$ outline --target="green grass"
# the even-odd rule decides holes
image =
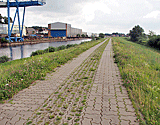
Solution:
[[[127,89],[130,97],[132,101],[137,114],[138,118],[141,122],[141,124],[155,125],[159,125],[160,123],[160,51],[155,50],[151,48],[131,42],[128,41],[122,38],[113,38],[113,46],[115,54],[114,56],[115,58],[115,62],[118,64],[124,84],[124,85]],[[138,112],[140,111],[141,113]]]
[[[56,52],[50,53],[48,53],[41,55],[36,56],[8,62],[1,64],[0,65],[0,99],[1,103],[2,101],[10,98],[21,90],[30,86],[34,81],[39,80],[43,80],[46,75],[46,73],[54,71],[55,68],[62,65],[66,63],[73,58],[77,57],[78,55],[92,47],[103,41],[105,39],[102,39],[98,41],[92,41],[81,44],[74,47]]]

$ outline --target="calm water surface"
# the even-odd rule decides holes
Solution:
[[[46,43],[42,43],[31,45],[25,45],[13,47],[1,48],[0,49],[0,57],[5,55],[6,56],[7,56],[13,60],[24,58],[30,57],[31,53],[37,50],[43,50],[51,46],[56,47],[63,45],[72,44],[80,44],[81,42],[90,41],[92,40],[90,39],[87,39],[83,40],[70,41],[64,42],[56,42]]]

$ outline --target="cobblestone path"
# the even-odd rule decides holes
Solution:
[[[107,46],[104,51],[95,77],[94,84],[91,90],[90,96],[88,97],[87,106],[88,106],[85,111],[85,116],[84,114],[82,124],[85,125],[138,125],[138,123],[136,123],[136,118],[134,110],[132,103],[129,98],[125,86],[124,88],[122,84],[119,70],[117,66],[114,62],[113,55],[111,40]]]
[[[56,71],[51,74],[48,74],[46,80],[42,81],[38,81],[32,86],[20,92],[8,103],[4,104],[0,104],[0,125],[21,125],[26,124],[55,125],[59,124],[62,125],[97,125],[136,125],[136,118],[134,110],[131,102],[129,98],[126,89],[122,85],[122,84],[118,68],[114,63],[113,56],[111,41],[111,39],[109,43],[105,39],[105,41],[88,50],[76,58],[61,67],[56,69]]]

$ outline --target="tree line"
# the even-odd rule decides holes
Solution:
[[[153,31],[149,31],[149,35],[147,35],[144,33],[144,29],[138,25],[134,27],[133,27],[132,31],[131,29],[129,33],[130,39],[130,41],[145,45],[155,48],[160,50],[160,35],[156,35]],[[144,42],[145,41],[147,42]]]

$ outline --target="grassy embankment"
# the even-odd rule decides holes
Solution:
[[[155,50],[151,48],[145,46],[130,42],[122,38],[113,38],[113,46],[115,54],[115,62],[118,63],[118,64],[122,78],[123,79],[124,85],[127,89],[137,114],[138,118],[141,122],[141,124],[156,125],[160,125],[160,51]],[[142,113],[143,116],[139,115]]]
[[[28,87],[31,84],[35,81],[39,79],[44,80],[44,78],[48,72],[53,72],[55,68],[64,64],[68,61],[90,48],[96,45],[104,40],[105,39],[100,39],[102,40],[94,41],[86,42],[86,43],[72,47],[68,49],[63,50],[51,53],[45,53],[45,54],[23,59],[17,60],[12,61],[1,64],[0,65],[0,102],[3,102],[3,100],[6,100],[10,98],[15,94],[21,90]]]

